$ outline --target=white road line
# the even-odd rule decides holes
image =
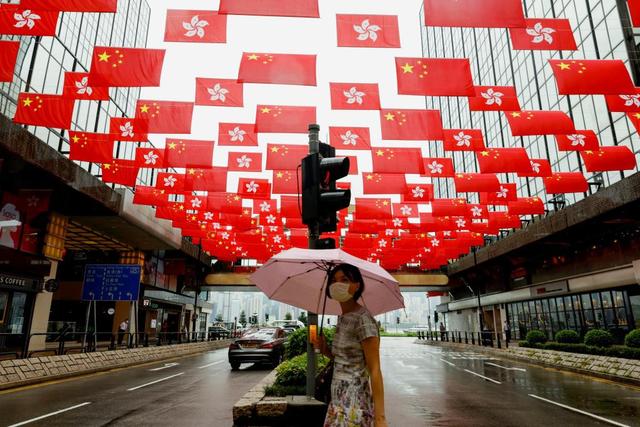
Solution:
[[[219,364],[223,363],[224,361],[223,359],[222,361],[218,361],[210,363],[200,367],[198,367],[198,369],[202,369]]]
[[[441,361],[448,364],[452,366],[455,366],[455,364],[451,362],[444,359],[440,358]]]
[[[76,405],[47,414],[34,418],[8,426],[9,427],[15,427],[25,425],[29,423],[43,419],[52,416],[69,411],[75,409],[91,404],[91,402],[83,402],[83,403]]]
[[[164,366],[152,369],[149,369],[149,371],[158,371],[173,367],[177,366],[180,364],[178,363],[165,363]]]
[[[605,418],[599,416],[585,411],[580,410],[576,408],[556,402],[550,400],[533,394],[529,394],[529,396],[546,402],[563,408],[571,411],[585,415],[606,423],[617,426],[622,427],[631,427],[628,425],[624,424]]]
[[[147,383],[142,385],[127,389],[127,391],[132,391],[151,385],[179,376],[184,374],[184,372],[183,372],[163,378]]]
[[[515,370],[519,371],[526,372],[526,369],[522,368],[512,367],[511,368],[488,362],[487,362],[484,364],[493,366],[507,370]]]
[[[491,382],[498,384],[502,384],[501,382],[474,372],[467,369],[464,369],[464,371],[484,379]]]

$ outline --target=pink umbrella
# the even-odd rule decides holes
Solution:
[[[250,280],[271,299],[278,301],[316,313],[322,313],[328,271],[335,265],[346,263],[359,267],[365,282],[365,290],[360,301],[373,315],[404,308],[404,301],[397,282],[389,273],[377,264],[360,259],[339,249],[319,250],[293,248],[282,252],[269,259],[266,263],[250,276]],[[339,303],[331,299],[327,299],[324,314],[338,315],[342,314]]]

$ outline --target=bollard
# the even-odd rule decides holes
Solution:
[[[499,349],[501,348],[500,333],[496,332],[497,344],[497,348]]]
[[[115,350],[116,348],[115,335],[113,334],[111,334],[110,344],[108,349],[111,350]]]
[[[468,344],[468,340],[467,331],[465,331],[464,334],[465,340],[465,344]]]
[[[471,335],[472,345],[475,345],[475,333],[472,332]]]

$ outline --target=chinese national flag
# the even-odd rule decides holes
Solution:
[[[15,67],[20,44],[18,41],[5,41],[3,39],[0,43],[0,82],[10,82],[13,80]]]
[[[544,178],[544,183],[547,193],[551,194],[568,193],[579,193],[588,191],[589,186],[583,174],[579,172],[557,172],[548,177]]]
[[[160,86],[161,73],[166,50],[156,49],[111,47],[95,46],[90,71],[95,84],[113,87],[149,87]]]
[[[102,181],[109,183],[115,183],[130,187],[134,187],[136,183],[139,168],[135,166],[135,160],[122,160],[118,159],[102,165]]]
[[[392,219],[392,206],[391,199],[383,198],[355,198],[355,216],[359,219],[380,219],[384,220],[388,219]]]
[[[196,86],[195,105],[208,106],[233,107],[243,107],[243,84],[231,79],[201,78],[196,78]]]
[[[453,158],[423,158],[424,170],[424,176],[434,177],[438,178],[449,177],[454,177],[455,173],[453,162]]]
[[[477,173],[460,173],[455,175],[454,180],[455,186],[457,193],[476,192],[485,192],[498,191],[500,187],[500,184],[495,174]]]
[[[475,92],[470,68],[469,59],[414,58],[398,57],[395,60],[397,77],[398,93],[405,95],[436,96],[474,96]]]
[[[410,110],[382,109],[380,113],[382,139],[387,140],[443,140],[443,135],[442,122],[439,110]]]
[[[214,168],[202,169],[194,169],[192,168],[187,170],[185,181],[185,191],[199,191],[222,192],[226,192],[227,184],[227,169],[223,167],[212,167]]]
[[[383,174],[379,173],[365,173],[362,178],[363,182],[363,194],[399,194],[404,192],[406,185],[405,175],[401,174],[391,174],[387,173]]]
[[[58,22],[59,11],[48,11],[35,9],[31,9],[23,5],[12,5],[2,4],[0,7],[0,34],[7,35],[49,36],[55,36]]]
[[[307,145],[296,145],[274,144],[267,144],[267,152],[266,165],[265,169],[270,170],[295,170],[301,163],[302,159],[308,155],[309,149]]]
[[[236,146],[241,147],[254,146],[258,146],[258,140],[257,135],[255,132],[255,124],[231,123],[224,123],[219,123],[218,142],[218,146]]]
[[[407,184],[404,192],[402,196],[402,201],[417,202],[425,202],[430,201],[433,197],[433,184]]]
[[[110,134],[113,140],[117,141],[140,142],[144,142],[148,140],[148,121],[141,119],[132,119],[124,117],[125,118],[110,118]]]
[[[376,234],[385,227],[385,222],[383,221],[372,219],[357,219],[350,222],[349,225],[349,235],[352,233]],[[346,239],[350,239],[347,236]]]
[[[330,83],[331,103],[332,110],[380,110],[380,101],[378,84],[352,83]]]
[[[114,13],[117,11],[117,0],[21,0],[20,5],[25,8],[50,11],[81,12]]]
[[[425,0],[424,7],[425,26],[446,27],[502,28],[520,28],[525,27],[525,22],[521,0]]]
[[[627,0],[627,3],[633,27],[640,27],[640,0]]]
[[[319,18],[318,0],[220,0],[219,9],[220,14],[241,15],[274,16]]]
[[[168,202],[168,194],[162,189],[154,188],[156,187],[143,186],[137,185],[135,189],[133,200],[134,204],[154,206],[165,206]]]
[[[480,152],[476,152],[479,168],[481,173],[490,173],[527,172],[531,170],[531,164],[529,156],[524,148],[494,148],[484,150]]]
[[[156,187],[163,189],[169,194],[177,194],[181,193],[185,191],[185,175],[176,173],[164,172],[158,172],[156,182]]]
[[[208,208],[213,211],[237,215],[241,214],[243,210],[242,205],[242,198],[238,195],[234,193],[228,193],[224,192],[220,193],[210,193],[208,195]]]
[[[549,160],[545,159],[530,159],[531,170],[527,171],[521,171],[517,173],[517,177],[547,177],[551,176],[552,172],[551,167]]]
[[[559,151],[575,151],[598,150],[599,146],[599,141],[594,131],[588,130],[578,130],[574,133],[565,135],[555,135],[555,137]]]
[[[605,95],[605,98],[607,105],[608,110],[612,112],[625,112],[629,113],[634,112],[640,112],[640,88],[636,88],[634,91],[627,94],[613,95]]]
[[[22,124],[48,127],[53,128],[68,129],[71,125],[75,100],[71,99],[66,99],[59,95],[51,95],[28,93],[23,93],[18,94],[16,113],[14,118],[14,122]]]
[[[519,111],[521,108],[517,96],[515,87],[511,86],[475,86],[475,95],[469,98],[469,107],[471,111]]]
[[[255,127],[257,133],[308,133],[308,124],[316,123],[316,107],[300,106],[286,106],[264,105],[258,105],[256,113],[256,123]]]
[[[253,172],[262,172],[262,153],[250,152],[228,152],[228,171]]]
[[[505,113],[513,136],[551,135],[570,134],[575,132],[574,124],[570,117],[565,113],[560,111],[514,111]]]
[[[65,72],[64,77],[63,97],[71,99],[90,100],[109,100],[109,87],[100,87],[92,85],[89,73],[75,72]]]
[[[243,53],[238,74],[238,82],[245,83],[257,83],[297,85],[316,86],[316,55],[287,54],[267,53]]]
[[[329,136],[330,144],[337,150],[370,150],[370,142],[371,140],[369,128],[363,127],[329,127]]]
[[[508,211],[509,215],[542,215],[545,213],[545,209],[543,201],[537,197],[528,197],[526,198],[519,198],[513,201],[508,202]]]
[[[489,228],[497,229],[501,229],[520,228],[521,224],[520,220],[517,216],[511,215],[507,212],[502,211],[498,212],[490,212],[489,217]]]
[[[424,173],[424,168],[421,150],[420,148],[387,148],[379,147],[371,150],[373,170],[374,172],[385,173],[416,174],[420,174]]]
[[[526,24],[526,28],[509,28],[509,32],[512,44],[514,50],[563,50],[572,51],[577,50],[576,44],[569,20],[567,19],[543,19],[533,18],[531,19],[525,19]]]
[[[585,164],[585,167],[588,172],[615,171],[628,170],[632,170],[636,168],[636,161],[634,153],[626,146],[619,145],[617,146],[610,146],[602,147],[594,151],[590,150],[579,152]]]
[[[300,218],[301,214],[298,208],[298,196],[280,196],[280,213],[282,217],[289,218]],[[307,227],[303,225],[302,227]]]
[[[136,106],[136,118],[148,120],[148,133],[187,134],[191,133],[191,127],[194,104],[189,102],[165,101],[149,100],[138,100]]]
[[[549,62],[552,68],[558,87],[558,91],[561,95],[584,94],[607,94],[612,95],[634,93],[635,88],[628,71],[623,61],[619,60],[554,60],[550,59]]]
[[[238,185],[237,194],[246,199],[271,199],[271,185],[268,179],[244,178],[239,178]]]
[[[165,167],[165,150],[152,147],[148,148],[144,148],[138,147],[136,150],[135,161],[135,165],[140,168],[152,168],[159,169]]]
[[[446,129],[443,131],[444,143],[444,149],[447,151],[481,151],[485,149],[485,147],[482,130],[478,129]]]
[[[298,194],[299,190],[298,186],[301,185],[301,181],[300,172],[297,172],[297,170],[273,170],[273,188],[272,190],[273,194]],[[296,173],[298,173],[298,177],[296,177]]]
[[[165,146],[165,163],[167,167],[204,168],[212,167],[213,161],[214,141],[182,139],[171,139],[167,138]]]
[[[113,160],[113,148],[114,144],[109,134],[88,133],[82,132],[69,131],[69,139],[70,143],[69,160],[84,161],[95,163],[108,163]]]
[[[349,159],[350,164],[349,171],[348,175],[359,175],[358,164],[358,158],[357,156],[345,155],[339,155],[336,157],[345,157]],[[337,183],[343,186],[349,185],[349,183],[347,182],[343,182],[341,183]],[[346,187],[348,188],[344,188],[344,189],[348,189],[351,187]]]
[[[226,43],[227,21],[227,16],[211,10],[167,10],[164,41],[169,42],[212,43]]]
[[[393,15],[358,15],[336,14],[338,46],[342,47],[388,48],[401,48],[399,32],[398,17]]]
[[[517,199],[517,187],[515,183],[500,183],[499,187],[496,191],[486,192],[480,193],[480,203],[484,205],[507,205],[508,202],[513,201]]]
[[[432,210],[432,216],[435,217],[464,216],[466,216],[468,212],[468,208],[466,200],[461,198],[454,199],[435,199],[431,202]]]

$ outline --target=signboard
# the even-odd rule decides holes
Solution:
[[[85,268],[85,273],[82,292],[82,300],[94,301],[137,301],[140,287],[141,271],[141,266],[137,265],[109,264],[88,264]]]
[[[538,297],[547,295],[552,294],[563,294],[569,292],[568,286],[568,282],[565,280],[549,283],[543,285],[535,286],[530,288],[530,293],[532,297]]]
[[[9,289],[21,291],[35,291],[38,289],[39,281],[36,279],[22,277],[1,273],[0,274],[0,289]]]

